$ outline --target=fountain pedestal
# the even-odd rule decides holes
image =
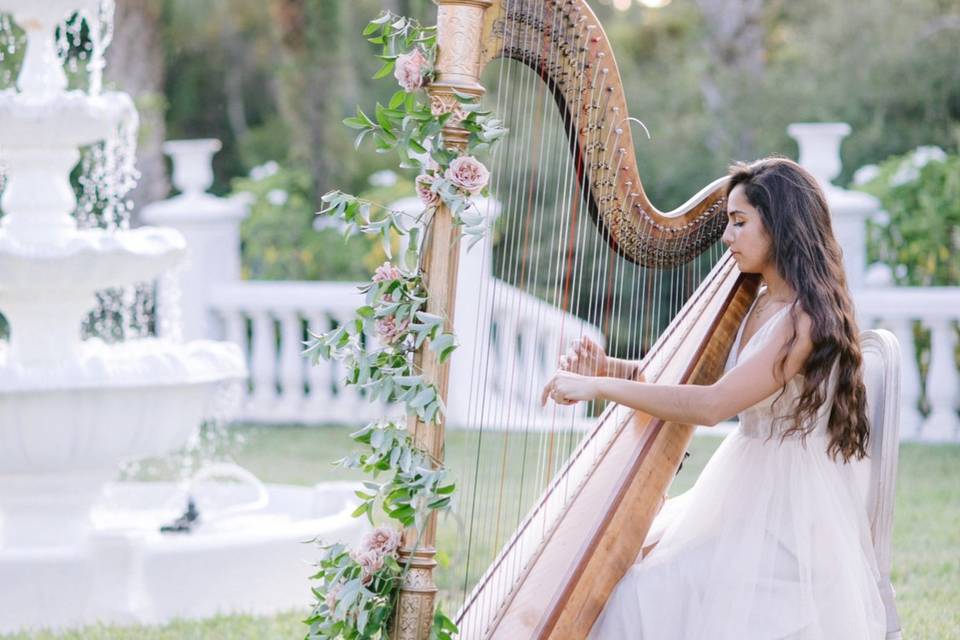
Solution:
[[[81,323],[102,289],[151,282],[182,260],[187,250],[184,235],[173,229],[145,227],[129,231],[123,198],[134,169],[116,158],[131,158],[137,113],[127,95],[98,92],[99,81],[91,76],[91,92],[70,91],[52,39],[56,26],[77,11],[92,35],[109,31],[90,23],[111,12],[112,0],[0,0],[0,12],[10,12],[27,33],[28,46],[16,89],[0,90],[0,151],[7,173],[0,223],[0,310],[9,325],[9,341],[0,340],[0,633],[51,627],[58,629],[96,623],[148,623],[234,611],[267,614],[310,604],[308,580],[315,549],[302,543],[320,536],[330,541],[356,536],[365,524],[350,517],[355,505],[354,486],[299,487],[259,486],[255,501],[242,494],[247,486],[223,482],[195,495],[201,510],[201,524],[188,534],[161,535],[159,528],[182,513],[187,497],[183,486],[170,483],[112,483],[124,461],[164,455],[183,446],[205,418],[220,415],[226,387],[246,377],[245,359],[236,345],[205,340],[181,341],[151,337],[109,343],[98,338],[81,339]],[[69,179],[82,147],[104,141],[102,174],[87,175],[108,198],[79,205],[85,219],[103,214],[106,228],[83,229],[74,216],[77,203]],[[104,42],[93,42],[90,66],[99,74]],[[207,177],[189,173],[178,180],[202,191]],[[210,202],[212,197],[188,192],[191,202]]]

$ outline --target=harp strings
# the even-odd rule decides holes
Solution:
[[[608,74],[601,59],[588,60],[588,40],[596,33],[582,18],[568,25],[560,10],[546,11],[546,1],[531,7],[529,0],[503,0],[504,16],[514,16],[514,9],[524,8],[526,23],[506,24],[503,46],[508,53],[521,51],[550,71],[566,64],[576,88],[566,121],[552,103],[553,89],[517,60],[493,64],[485,78],[499,113],[512,126],[508,143],[495,148],[491,159],[491,194],[501,205],[498,246],[480,245],[494,263],[494,277],[485,279],[477,291],[480,303],[469,382],[468,431],[456,435],[464,443],[452,467],[459,483],[458,517],[441,522],[440,548],[448,550],[450,566],[441,585],[447,611],[458,609],[470,596],[473,611],[462,636],[478,638],[523,570],[532,549],[501,556],[502,564],[485,579],[483,591],[471,594],[473,587],[499,555],[540,494],[551,483],[583,439],[584,414],[548,403],[547,429],[538,405],[539,381],[532,371],[520,369],[520,353],[526,366],[536,360],[551,370],[556,366],[554,350],[581,336],[584,326],[564,315],[558,324],[546,318],[547,304],[602,329],[610,355],[638,360],[703,276],[704,261],[665,270],[643,268],[624,259],[612,248],[612,229],[639,222],[641,234],[651,235],[653,222],[646,216],[630,216],[641,189],[637,184],[611,221],[598,226],[588,213],[590,195],[581,189],[582,172],[609,165],[614,176],[635,158],[620,150],[624,127],[630,127],[625,113],[609,109]],[[543,47],[548,39],[529,25],[530,19],[575,45],[573,58],[564,59],[558,46]],[[543,537],[552,523],[547,509],[539,509],[526,525]],[[614,179],[594,186],[602,208],[616,201]],[[568,496],[577,488],[575,479],[566,473],[553,490]],[[584,138],[583,155],[576,159],[568,151],[568,134]],[[606,444],[596,437],[587,442],[587,455],[597,455]],[[666,250],[666,235],[657,233],[654,250]],[[601,120],[605,115],[619,124],[606,133]],[[603,407],[590,405],[587,415],[598,415]],[[486,330],[495,327],[489,345]]]

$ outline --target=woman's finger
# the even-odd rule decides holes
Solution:
[[[541,396],[541,406],[545,406],[548,398],[552,390],[554,382],[554,377],[548,382],[543,389]]]

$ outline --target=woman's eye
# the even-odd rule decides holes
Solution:
[[[733,225],[735,227],[742,227],[744,224],[744,222],[734,222]]]

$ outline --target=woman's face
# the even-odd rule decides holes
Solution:
[[[727,200],[727,208],[728,222],[721,240],[730,250],[741,272],[746,273],[761,273],[771,260],[771,241],[758,211],[748,202],[742,185],[737,185],[731,192]]]

